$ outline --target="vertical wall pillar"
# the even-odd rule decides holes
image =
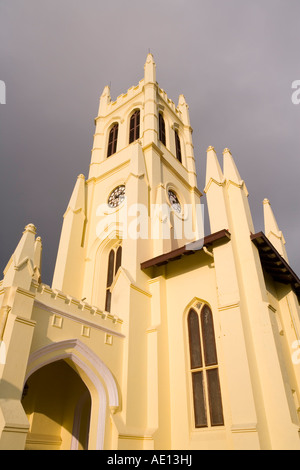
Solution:
[[[156,66],[152,54],[148,54],[144,68],[144,133],[143,138],[144,146],[153,143],[157,145],[158,139],[158,121],[157,98],[156,68]]]
[[[225,148],[224,155],[224,175],[226,179],[226,191],[231,224],[232,242],[235,255],[241,295],[244,330],[246,334],[247,354],[249,362],[258,418],[258,428],[261,444],[266,449],[300,449],[298,429],[291,421],[288,403],[270,319],[268,298],[258,251],[251,241],[250,236],[254,231],[248,199],[248,193],[244,182],[241,178],[236,167],[232,156],[229,150]]]
[[[102,94],[100,98],[99,108],[98,115],[95,121],[96,126],[95,131],[92,151],[91,154],[91,160],[89,174],[89,179],[93,177],[97,177],[99,165],[104,161],[106,157],[105,152],[106,148],[106,144],[104,132],[105,122],[105,117],[108,112],[108,108],[111,102],[110,90],[109,86],[105,86]]]
[[[234,449],[260,449],[257,428],[257,419],[246,347],[243,321],[242,317],[240,289],[232,244],[231,242],[220,246],[216,245],[213,250],[218,297],[220,323],[222,335],[222,348],[224,361],[223,368],[226,379],[227,392],[223,398],[229,397],[225,407],[230,409],[232,438]],[[209,147],[207,154],[206,194],[212,233],[224,229],[232,230],[226,204],[225,180],[213,147]]]
[[[53,288],[57,289],[80,299],[82,288],[84,255],[83,240],[85,226],[86,214],[85,179],[83,175],[79,175],[67,209],[64,215],[63,227],[62,229],[58,252],[52,284]]]
[[[193,130],[190,123],[189,112],[189,108],[186,102],[184,95],[180,95],[178,104],[178,108],[181,112],[181,115],[184,126],[185,145],[186,151],[186,164],[188,172],[188,176],[191,187],[197,187],[197,179],[195,161],[194,152],[194,148],[192,140],[192,134]]]
[[[0,321],[1,329],[0,334],[1,340],[5,344],[6,356],[0,365],[0,450],[24,450],[29,424],[21,403],[22,393],[35,324],[31,317],[35,295],[31,288],[33,278],[40,266],[40,239],[35,240],[36,229],[31,223],[25,227],[23,235],[4,272],[4,278],[2,284],[2,303],[0,311]]]

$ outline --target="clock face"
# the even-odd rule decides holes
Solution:
[[[181,205],[177,196],[175,192],[171,190],[168,190],[168,195],[170,203],[172,207],[177,213],[181,213]]]
[[[109,196],[107,203],[110,208],[115,208],[117,207],[124,201],[125,197],[125,185],[120,185],[113,190]]]

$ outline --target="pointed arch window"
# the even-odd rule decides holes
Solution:
[[[181,144],[179,136],[177,129],[175,129],[175,141],[176,153],[176,157],[182,164],[181,148]]]
[[[190,356],[190,367],[193,396],[194,414],[195,428],[202,428],[212,426],[220,426],[224,425],[223,411],[221,393],[215,337],[212,312],[208,305],[203,305],[200,309],[194,308],[190,310],[187,318]]]
[[[110,250],[108,258],[107,282],[106,287],[106,289],[105,311],[110,312],[111,310],[111,301],[112,295],[110,289],[111,286],[113,282],[114,278],[117,273],[118,270],[121,265],[122,255],[122,247],[120,244],[119,246]]]
[[[140,110],[136,110],[132,115],[130,119],[130,124],[129,139],[129,143],[131,143],[138,139],[139,139],[140,133]]]
[[[165,126],[165,122],[162,113],[159,113],[159,139],[165,146],[166,144],[166,139]]]
[[[115,124],[114,124],[110,130],[109,135],[108,144],[107,157],[111,156],[112,154],[116,153],[117,147],[118,129],[119,127],[117,123]]]

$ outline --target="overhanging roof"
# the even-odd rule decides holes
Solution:
[[[251,239],[258,249],[263,269],[270,274],[275,281],[286,285],[290,284],[298,298],[300,304],[300,279],[285,260],[278,252],[263,232],[259,232],[259,233],[251,235]],[[225,243],[231,239],[231,235],[229,231],[225,229],[207,236],[203,239],[183,246],[167,253],[141,263],[141,269],[144,270],[148,268],[161,266],[180,259],[184,256],[192,255],[203,249],[203,247],[208,247],[218,242],[221,243]]]
[[[287,284],[291,284],[292,287],[300,303],[300,280],[299,278],[284,259],[278,252],[263,232],[259,232],[259,233],[251,235],[251,239],[257,248],[259,252],[262,265],[266,272],[270,274],[276,282]]]
[[[229,241],[231,237],[230,233],[225,229],[210,235],[204,237],[204,239],[193,242],[167,253],[151,259],[140,264],[142,270],[152,267],[156,267],[164,265],[172,261],[178,260],[183,256],[188,256],[200,251],[204,247],[208,247],[213,244],[217,242],[223,243]]]

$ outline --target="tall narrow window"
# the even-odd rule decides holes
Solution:
[[[121,265],[122,253],[122,246],[119,246],[116,252],[116,259],[115,270],[115,274],[116,274],[118,270]]]
[[[189,342],[190,346],[190,355],[191,369],[195,369],[201,367],[202,367],[202,355],[200,343],[200,339],[199,320],[198,314],[193,309],[189,312],[188,319]]]
[[[121,265],[122,251],[122,247],[120,246],[116,248],[111,250],[108,257],[108,262],[107,279],[106,290],[105,311],[110,312],[111,310],[111,297],[112,297],[111,293],[110,288],[113,282],[115,276],[118,270]]]
[[[206,305],[199,309],[195,308],[190,310],[187,321],[188,326],[191,378],[193,394],[195,428],[201,428],[211,426],[219,426],[224,425],[223,411],[218,366],[214,329],[212,313],[210,308]]]
[[[109,254],[108,265],[107,277],[106,294],[105,310],[110,313],[111,305],[111,296],[110,287],[112,284],[114,276],[114,268],[115,254],[114,250],[111,250]]]
[[[129,143],[131,143],[138,139],[140,135],[140,111],[138,110],[136,110],[132,115],[130,119],[130,126],[129,139]]]
[[[107,156],[108,157],[115,153],[116,153],[117,147],[118,129],[118,124],[115,124],[111,129],[109,135],[108,145]]]
[[[165,122],[162,113],[159,113],[159,140],[165,145],[166,145],[166,141],[165,126]]]
[[[181,150],[181,146],[180,139],[178,133],[178,132],[175,128],[175,139],[176,153],[176,157],[182,164]]]

